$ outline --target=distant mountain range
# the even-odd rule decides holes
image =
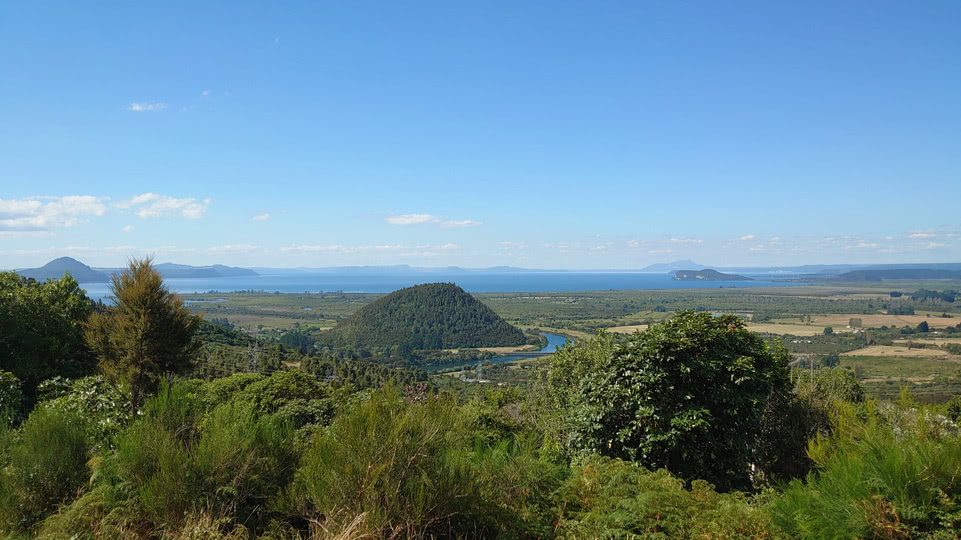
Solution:
[[[110,276],[125,269],[122,268],[93,268],[70,257],[61,257],[50,262],[39,268],[15,270],[21,275],[41,281],[49,279],[58,279],[68,272],[80,283],[101,283],[110,281]],[[193,266],[170,263],[162,263],[154,266],[165,278],[212,278],[238,276],[257,276],[257,272],[250,269],[224,266],[225,265],[199,266]]]
[[[544,272],[598,273],[613,273],[628,272],[673,274],[681,270],[690,272],[713,270],[724,273],[745,275],[765,279],[777,278],[808,281],[833,280],[843,276],[850,281],[864,281],[884,279],[947,279],[961,275],[961,263],[859,264],[812,265],[761,267],[734,267],[706,266],[690,260],[678,260],[673,262],[653,264],[640,269],[540,269],[500,266],[483,268],[445,267],[420,267],[405,265],[277,268],[265,267],[244,268],[221,265],[198,266],[170,263],[156,264],[157,268],[165,278],[216,278],[237,276],[323,274],[404,274],[447,275],[463,273],[521,273]],[[62,277],[67,271],[82,283],[107,282],[112,274],[119,272],[124,268],[92,268],[70,257],[60,257],[39,268],[13,270],[23,275],[39,280]],[[918,276],[897,278],[893,275]],[[903,273],[909,270],[920,271],[916,273]]]

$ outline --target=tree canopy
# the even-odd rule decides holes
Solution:
[[[750,487],[749,468],[760,432],[764,406],[773,393],[785,389],[789,383],[786,351],[769,347],[763,339],[747,330],[743,321],[735,316],[714,317],[705,313],[682,312],[667,322],[653,325],[645,332],[631,335],[625,343],[615,344],[609,339],[596,339],[580,347],[570,348],[558,354],[552,372],[569,394],[570,429],[568,438],[571,448],[634,461],[652,469],[665,468],[685,479],[704,478],[724,490]],[[590,367],[574,372],[569,367],[578,363],[582,355]]]
[[[153,266],[149,259],[131,261],[127,270],[112,277],[111,288],[115,304],[101,312],[92,314],[86,326],[85,335],[87,342],[99,357],[99,365],[104,374],[128,387],[130,391],[132,410],[138,409],[145,393],[155,388],[162,375],[183,372],[190,368],[199,344],[194,334],[200,320],[186,308],[182,300],[164,285],[162,276]]]
[[[41,381],[56,376],[73,378],[92,374],[97,361],[84,342],[82,324],[93,310],[94,304],[79,287],[77,281],[68,275],[41,283],[12,273],[0,273],[0,369],[11,373],[21,381],[25,408],[32,408],[37,386]]]

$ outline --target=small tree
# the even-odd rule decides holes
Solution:
[[[929,325],[927,321],[922,321],[918,326],[918,331],[924,333],[928,332],[929,330]]]
[[[825,335],[829,335],[833,334],[833,328],[829,326],[824,328],[823,333]]]
[[[200,321],[184,305],[182,300],[164,285],[162,276],[154,268],[149,258],[142,260],[132,260],[125,271],[113,276],[111,287],[115,304],[102,312],[92,314],[85,325],[85,337],[89,346],[99,356],[99,365],[104,374],[128,388],[131,398],[131,412],[137,412],[146,394],[154,390],[163,376],[183,372],[190,368],[199,343],[193,335]]]

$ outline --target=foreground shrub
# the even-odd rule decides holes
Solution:
[[[74,499],[89,477],[86,464],[89,458],[90,440],[82,418],[72,414],[53,410],[39,409],[32,413],[24,423],[19,439],[9,450],[9,466],[0,473],[0,530],[28,529],[52,511],[57,505],[67,503]]]
[[[666,469],[652,472],[623,460],[592,456],[575,468],[570,478],[558,492],[557,500],[560,516],[557,527],[557,536],[567,538],[762,538],[776,537],[771,526],[770,517],[760,505],[751,504],[750,500],[741,494],[718,494],[707,481],[693,481],[690,490],[684,489],[684,481],[673,476]]]
[[[45,381],[38,386],[38,394],[41,401],[40,406],[74,414],[85,419],[94,441],[101,447],[109,447],[111,440],[130,422],[129,397],[116,386],[111,384],[102,376],[92,376],[73,380],[69,380],[58,377]]]
[[[898,408],[891,404],[883,404],[878,409],[870,401],[864,408],[845,407],[838,416],[832,437],[820,437],[812,443],[809,452],[818,469],[803,483],[795,480],[773,504],[775,522],[790,536],[804,538],[952,538],[961,527],[961,439],[944,420],[923,410]]]
[[[223,531],[235,530],[238,524],[254,530],[268,522],[273,501],[290,482],[296,467],[291,427],[268,418],[258,418],[249,408],[228,404],[219,406],[204,417],[202,407],[189,384],[175,384],[171,387],[163,386],[158,396],[146,402],[141,417],[116,438],[115,451],[97,467],[93,491],[46,522],[42,532],[50,536],[71,530],[102,531],[105,537],[146,536],[170,535],[189,528],[190,516],[208,516]]]
[[[570,419],[569,446],[585,454],[594,453],[634,461],[652,469],[665,468],[685,480],[707,479],[724,491],[751,488],[751,465],[756,459],[756,445],[761,436],[764,405],[774,393],[783,392],[788,386],[787,353],[780,347],[770,347],[762,338],[746,329],[744,321],[734,316],[713,317],[708,313],[680,312],[673,318],[630,336],[626,343],[610,346],[602,339],[593,340],[583,347],[598,347],[602,353],[591,371],[571,370],[581,378],[569,381],[570,373],[551,375],[572,391],[564,415]],[[562,366],[555,362],[552,369]]]
[[[471,528],[468,522],[476,504],[476,490],[471,480],[467,442],[457,424],[457,410],[452,401],[442,397],[431,397],[421,403],[406,403],[392,387],[375,392],[367,401],[356,405],[337,417],[328,429],[317,433],[297,475],[297,488],[302,497],[311,505],[327,530],[339,530],[364,513],[366,529],[385,535],[415,536],[434,532],[466,531]]]

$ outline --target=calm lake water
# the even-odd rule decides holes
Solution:
[[[469,292],[573,292],[599,290],[654,289],[731,288],[789,286],[799,284],[767,281],[726,282],[674,281],[671,274],[629,273],[553,272],[497,273],[438,273],[412,273],[292,274],[190,279],[166,279],[166,283],[173,291],[181,293],[232,292],[249,290],[286,293],[327,292],[387,293],[417,284],[436,282],[452,282]],[[108,283],[87,283],[81,285],[92,299],[100,299],[108,296]]]

